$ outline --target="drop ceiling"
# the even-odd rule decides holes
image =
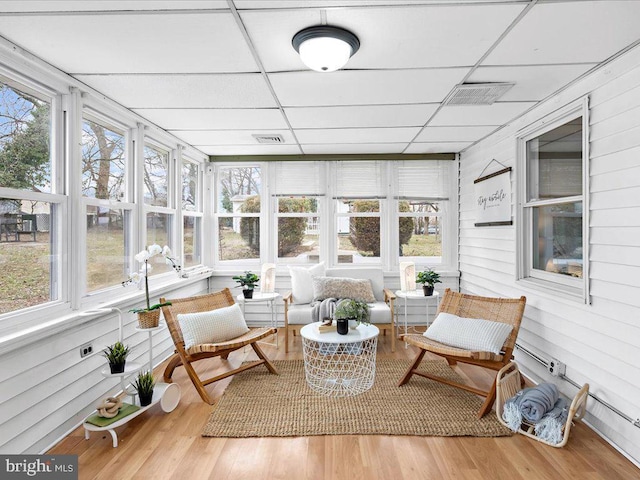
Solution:
[[[42,1],[0,1],[0,35],[209,155],[408,154],[461,152],[592,69],[640,41],[640,0],[531,1],[527,0],[322,0]],[[345,28],[357,35],[362,45],[343,70],[331,73],[316,73],[303,66],[290,41],[301,28],[324,23]],[[508,82],[516,84],[492,105],[443,105],[458,83]],[[283,144],[259,144],[254,136],[282,136]]]

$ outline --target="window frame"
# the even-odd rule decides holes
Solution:
[[[516,281],[525,286],[550,293],[559,294],[566,298],[582,301],[587,304],[591,303],[589,287],[589,170],[589,97],[586,96],[563,107],[519,131],[516,138],[517,144],[517,173],[518,205],[516,211],[517,262]],[[527,143],[581,116],[582,118],[582,194],[551,199],[528,200],[528,174]],[[533,268],[534,242],[534,211],[543,206],[582,202],[582,278],[574,278],[558,273],[548,272]]]
[[[202,268],[204,264],[204,247],[203,243],[204,217],[204,197],[203,193],[204,187],[204,169],[202,163],[188,156],[180,148],[179,179],[180,186],[179,190],[180,194],[178,200],[180,204],[180,217],[179,221],[180,233],[180,243],[181,247],[180,254],[181,264],[186,272],[193,270]],[[199,247],[199,254],[200,262],[196,264],[186,267],[185,262],[184,221],[184,217],[189,217],[194,218],[194,222],[199,221],[200,225],[198,238],[194,240]],[[183,178],[183,168],[186,163],[196,166],[197,170],[195,207],[194,210],[185,210],[182,194]]]

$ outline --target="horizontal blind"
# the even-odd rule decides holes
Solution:
[[[317,161],[281,161],[276,162],[274,183],[276,187],[272,190],[275,196],[291,196],[296,195],[305,196],[320,195],[324,194],[324,180],[323,169],[321,163]]]
[[[441,160],[427,160],[425,161],[407,161],[399,162],[396,172],[398,199],[448,200],[450,195],[451,168],[452,162]]]
[[[382,198],[387,196],[385,180],[386,176],[384,171],[382,162],[376,161],[339,161],[334,166],[334,174],[335,198]]]

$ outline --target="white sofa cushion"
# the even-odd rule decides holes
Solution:
[[[241,309],[237,304],[205,312],[178,314],[177,317],[183,336],[185,343],[185,348],[187,349],[195,345],[210,343],[217,343],[226,341],[240,336],[249,331]]]
[[[458,348],[473,351],[481,351],[499,354],[513,327],[509,324],[481,319],[467,318],[444,312],[440,312],[431,326],[425,331],[424,336],[435,341]]]
[[[310,304],[296,304],[289,306],[287,316],[289,325],[305,325],[312,322],[312,308]],[[387,324],[391,323],[391,313],[390,308],[384,301],[376,301],[376,302],[369,304],[370,312],[370,322],[374,324]]]
[[[312,278],[313,288],[313,301],[322,300],[329,298],[341,299],[348,298],[368,303],[376,302],[372,289],[370,280],[366,279],[359,279],[340,277],[332,277],[318,276]]]
[[[322,276],[325,272],[325,266],[323,261],[310,267],[289,266],[291,281],[292,303],[299,304],[307,304],[313,302],[313,287],[312,278],[315,276]]]

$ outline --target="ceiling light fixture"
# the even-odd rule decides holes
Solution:
[[[295,34],[292,40],[292,45],[299,54],[303,63],[313,70],[320,72],[331,72],[342,68],[358,50],[360,46],[359,40],[353,33],[338,27],[322,25],[306,28]]]

